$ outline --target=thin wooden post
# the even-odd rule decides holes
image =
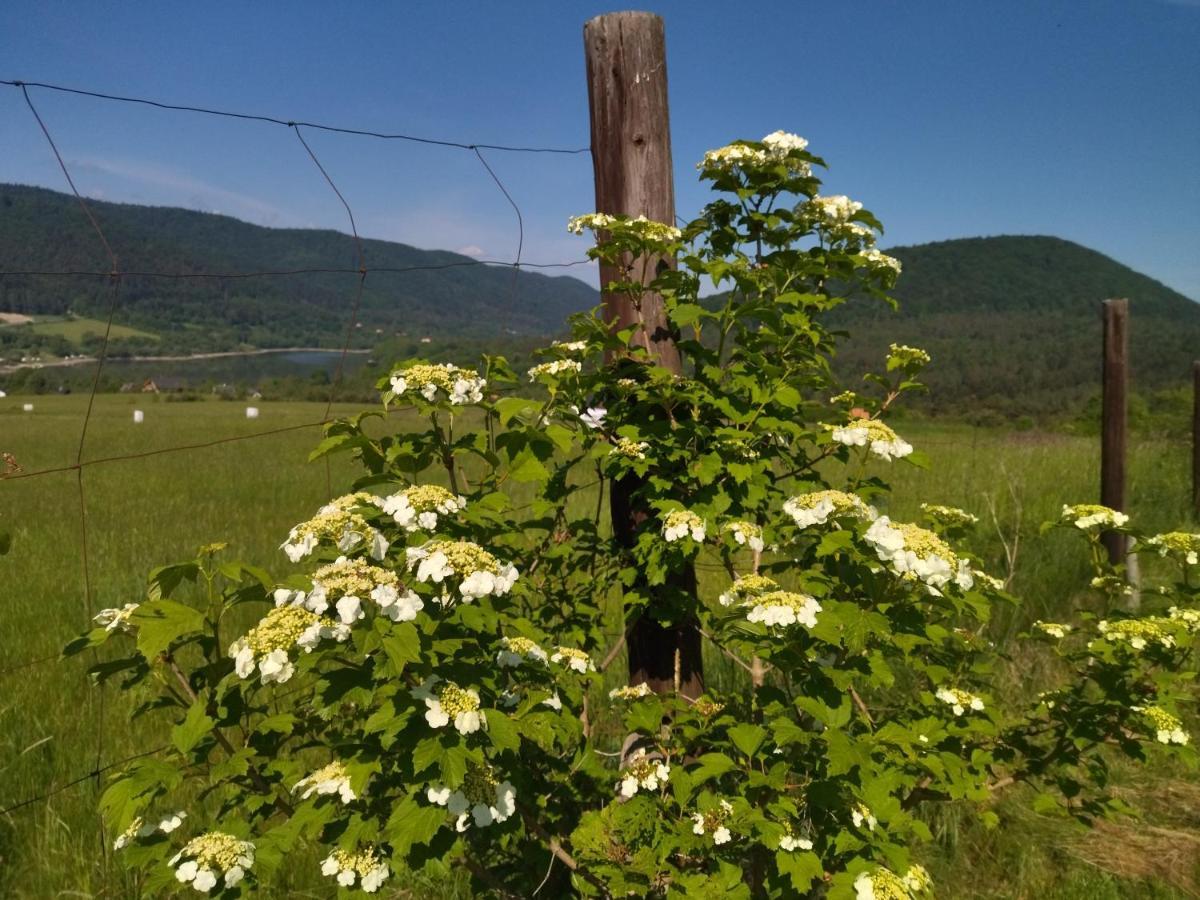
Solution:
[[[1128,377],[1128,299],[1110,299],[1103,302],[1103,367],[1102,400],[1101,493],[1101,504],[1123,512],[1126,508],[1127,399]],[[1127,536],[1114,532],[1107,532],[1102,537],[1113,565],[1126,561]]]
[[[652,220],[672,224],[675,217],[669,121],[664,24],[660,16],[643,12],[618,12],[599,16],[585,23],[584,33],[597,213],[643,215]],[[652,611],[641,615],[627,629],[626,640],[631,684],[646,682],[656,693],[678,692],[693,699],[703,692],[700,628],[694,617],[666,628],[654,620]],[[682,373],[681,358],[660,296],[643,293],[639,310],[630,295],[604,292],[606,319],[617,328],[642,323],[641,338],[652,359],[672,372]],[[636,529],[649,515],[638,499],[641,480],[629,476],[612,484],[610,503],[614,536],[622,546],[632,547]],[[666,588],[695,595],[697,583],[692,565],[672,575]],[[667,260],[647,259],[632,261],[644,285],[650,283]],[[600,265],[601,289],[620,277],[616,267]],[[635,586],[640,593],[651,593],[647,584]]]
[[[1200,522],[1200,360],[1193,362],[1193,388],[1192,459],[1192,488],[1193,512],[1196,520]]]

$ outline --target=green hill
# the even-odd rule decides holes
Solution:
[[[442,251],[427,251],[396,243],[364,239],[367,269],[429,267],[400,273],[371,272],[366,279],[360,313],[359,345],[375,342],[377,329],[384,335],[478,338],[559,333],[568,314],[597,303],[598,293],[578,279],[523,272],[514,281],[512,269],[474,265],[469,257]],[[125,277],[122,283],[117,321],[164,338],[157,350],[219,350],[246,345],[258,347],[340,345],[357,286],[357,273],[259,277],[243,279]],[[198,274],[358,266],[354,238],[331,230],[262,228],[225,216],[178,209],[88,201],[124,270]],[[33,187],[0,184],[0,271],[108,271],[111,264],[71,195]],[[0,311],[47,315],[76,314],[104,319],[111,294],[102,279],[5,276],[0,279]]]
[[[874,302],[851,301],[837,312],[834,322],[851,333],[836,365],[847,380],[880,363],[891,341],[924,346],[934,357],[926,377],[933,391],[923,404],[934,412],[956,417],[1076,414],[1099,389],[1100,301],[1111,296],[1130,298],[1133,388],[1143,394],[1182,383],[1200,349],[1200,304],[1096,252],[1054,237],[1004,236],[953,240],[888,250],[903,262],[904,272],[895,292],[901,307],[898,314]],[[575,278],[521,272],[514,297],[512,269],[470,265],[399,273],[371,272],[366,280],[355,344],[439,355],[476,353],[482,346],[503,351],[530,347],[539,337],[560,333],[569,314],[598,304],[598,292]],[[123,280],[117,323],[128,327],[114,343],[116,353],[150,353],[286,346],[340,346],[357,283],[356,274],[315,274],[241,279],[127,277]],[[0,356],[19,355],[24,347],[65,353],[95,346],[85,322],[105,317],[110,294],[102,279],[2,275],[17,270],[108,270],[109,263],[71,195],[26,186],[0,185],[0,311],[59,318],[59,325],[0,326]],[[353,238],[330,230],[269,229],[228,217],[185,210],[88,201],[126,270],[204,273],[358,266]],[[467,256],[364,239],[367,268],[438,267],[472,262]],[[68,310],[79,318],[61,324]]]
[[[934,357],[926,377],[932,391],[926,404],[935,412],[959,417],[990,409],[1006,415],[1074,413],[1099,390],[1102,299],[1125,296],[1130,302],[1130,345],[1132,389],[1143,394],[1185,382],[1193,359],[1200,357],[1200,304],[1101,254],[1063,239],[1038,236],[1002,236],[953,240],[888,250],[903,262],[903,273],[894,293],[900,303],[899,313],[863,301],[848,303],[835,319],[853,335],[841,354],[837,369],[847,374],[878,364],[891,341],[922,346]]]

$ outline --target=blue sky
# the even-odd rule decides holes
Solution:
[[[693,2],[643,4],[666,19],[677,203],[681,216],[705,202],[693,165],[707,148],[781,128],[802,134],[831,165],[825,190],[862,200],[888,227],[882,246],[1001,233],[1051,234],[1087,244],[1200,300],[1200,0],[1009,0],[899,3]],[[580,147],[589,142],[581,31],[585,19],[614,8],[594,3],[210,3],[42,3],[25,5],[0,32],[0,76],[325,123],[464,141]],[[273,227],[347,227],[344,212],[289,129],[116,104],[34,90],[32,95],[84,192],[105,199],[215,210]],[[351,204],[364,235],[509,260],[517,249],[514,213],[470,152],[307,131],[306,137]],[[490,153],[488,158],[525,213],[527,261],[559,262],[583,257],[583,241],[564,232],[567,216],[593,209],[590,157]],[[66,187],[18,90],[0,86],[0,180]]]

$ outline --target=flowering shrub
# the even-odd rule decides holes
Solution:
[[[1183,709],[1200,613],[1195,610],[1197,537],[1179,532],[1142,539],[1125,516],[1096,506],[1067,506],[1058,525],[1089,542],[1097,568],[1091,588],[1106,612],[1071,625],[1040,622],[1027,637],[1058,658],[1058,684],[1027,703],[992,691],[997,655],[980,635],[995,607],[1013,600],[955,540],[975,523],[964,511],[929,503],[921,507],[933,530],[890,518],[886,480],[872,473],[925,460],[883,420],[930,359],[922,350],[897,345],[857,392],[833,383],[829,361],[837,346],[824,314],[850,299],[885,301],[900,265],[873,247],[880,224],[855,200],[819,194],[819,160],[801,138],[781,132],[707,153],[699,168],[718,196],[685,228],[603,213],[572,219],[570,230],[602,234],[592,253],[619,273],[607,289],[631,296],[639,320],[625,328],[585,314],[524,378],[493,358],[479,371],[422,363],[402,365],[379,383],[384,407],[332,425],[315,455],[352,452],[364,470],[354,489],[291,530],[281,549],[299,569],[281,583],[206,546],[196,559],[154,571],[144,600],[103,612],[69,651],[110,644],[119,653],[92,671],[131,690],[158,692],[138,712],[171,717],[172,759],[146,756],[116,775],[100,802],[110,829],[151,896],[179,886],[232,897],[302,859],[342,888],[372,892],[414,869],[437,876],[465,866],[482,890],[513,895],[815,897],[902,900],[931,894],[931,878],[917,860],[931,835],[921,813],[927,804],[967,800],[990,822],[989,797],[1011,783],[1028,783],[1039,809],[1059,808],[1085,821],[1124,809],[1105,792],[1107,756],[1193,755]],[[613,657],[601,612],[618,601],[627,619],[697,627],[750,674],[702,693],[681,687],[657,692],[644,680],[603,692],[601,671]],[[1126,583],[1099,547],[1102,530],[1131,533],[1151,560],[1179,567],[1182,577],[1145,596],[1146,615],[1124,614]],[[643,312],[650,292],[660,298],[683,371],[659,364]],[[603,514],[615,483],[632,508],[633,533],[615,537]],[[394,433],[386,412],[412,409],[427,426]],[[702,556],[724,574],[697,592],[693,566]],[[645,278],[642,263],[652,256],[676,262]],[[710,281],[728,292],[700,301]]]

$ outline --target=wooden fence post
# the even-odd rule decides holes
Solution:
[[[584,33],[597,213],[643,215],[652,220],[674,225],[675,213],[669,123],[664,25],[660,16],[643,12],[618,12],[599,16],[585,23]],[[704,691],[699,626],[694,618],[666,628],[647,615],[641,615],[627,628],[626,639],[631,684],[646,682],[658,694],[676,691],[694,699]],[[643,340],[653,360],[676,374],[682,371],[680,356],[660,296],[643,294],[640,318],[645,327]],[[635,499],[641,480],[629,476],[611,485],[610,504],[614,536],[624,547],[632,546],[634,531],[649,515]],[[605,316],[614,327],[625,327],[640,320],[630,295],[604,292]],[[672,576],[670,587],[695,594],[696,580],[692,565]],[[652,281],[664,260],[647,259],[635,266],[645,284]],[[600,265],[601,289],[619,277],[615,267]]]
[[[1101,504],[1123,512],[1126,506],[1127,398],[1128,376],[1128,299],[1110,299],[1103,301],[1103,371],[1102,396]],[[1127,536],[1114,532],[1106,532],[1102,539],[1113,565],[1126,561]]]
[[[1192,487],[1193,513],[1196,520],[1200,522],[1200,360],[1193,362],[1193,403],[1192,444]]]

